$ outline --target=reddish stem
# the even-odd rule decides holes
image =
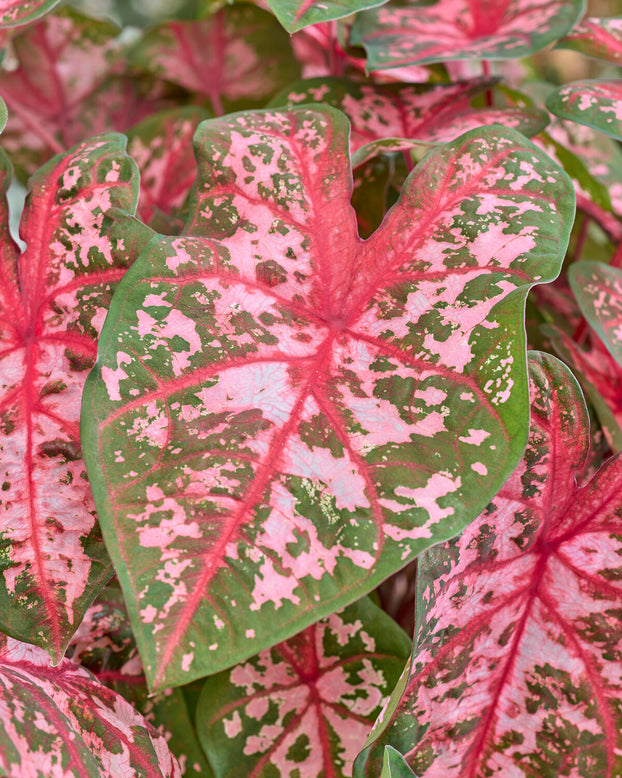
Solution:
[[[491,74],[490,62],[487,60],[482,60],[482,65],[483,75],[485,78],[489,78]],[[486,104],[488,107],[492,107],[493,103],[492,89],[487,89],[485,94]]]
[[[329,28],[328,51],[330,75],[338,77],[343,76],[344,68],[343,57],[340,51],[337,28],[337,21],[333,20],[328,23]]]

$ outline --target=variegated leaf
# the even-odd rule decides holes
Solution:
[[[9,107],[9,118],[3,138],[3,146],[20,172],[29,175],[52,156],[97,133],[112,130],[122,131],[165,103],[151,84],[117,73],[124,62],[124,52],[118,40],[119,29],[112,23],[93,19],[64,9],[10,39],[17,67],[1,73],[0,93]]]
[[[566,34],[580,17],[584,7],[583,0],[494,0],[411,0],[408,4],[388,5],[361,13],[357,18],[352,29],[351,43],[363,45],[367,53],[369,69],[400,66],[414,63],[422,64],[459,59],[504,59],[525,57],[546,46]]]
[[[48,655],[39,648],[21,643],[0,633],[0,774],[10,777],[83,778],[90,776],[101,778],[181,778],[182,774],[178,763],[169,751],[165,738],[144,720],[123,698],[100,683],[88,672],[68,660],[63,660],[59,667],[50,668]]]
[[[391,746],[385,746],[381,771],[380,778],[416,778],[402,754]]]
[[[3,542],[0,582],[0,626],[9,635],[47,648],[54,662],[60,662],[68,641],[93,598],[112,572],[96,521],[94,504],[81,457],[79,426],[81,392],[88,370],[96,359],[96,341],[114,287],[123,274],[130,257],[106,235],[102,225],[105,211],[112,206],[133,210],[138,185],[134,164],[124,152],[125,138],[115,135],[98,136],[46,164],[30,181],[30,192],[19,229],[27,247],[21,257],[4,222],[0,274],[0,533]],[[11,174],[6,163],[5,186]]]
[[[218,115],[236,108],[245,108],[263,105],[274,94],[299,76],[300,68],[293,55],[288,35],[270,13],[247,2],[223,8],[207,18],[197,21],[172,21],[159,25],[145,33],[132,55],[132,62],[147,71],[209,99],[214,114]]]
[[[0,96],[0,133],[4,130],[7,120],[7,108],[4,101]]]
[[[483,79],[451,84],[392,84],[388,85],[360,84],[342,78],[318,78],[294,83],[274,98],[270,104],[294,106],[301,103],[318,102],[331,105],[345,112],[351,123],[350,149],[353,153],[365,145],[384,138],[417,140],[435,143],[445,143],[474,128],[497,123],[516,129],[526,135],[533,135],[541,131],[548,122],[546,114],[538,109],[525,108],[491,109],[473,109],[470,104],[472,98],[491,88],[495,82]]]
[[[564,119],[571,120],[599,130],[616,139],[622,140],[622,80],[609,81],[601,80],[586,80],[571,83],[558,88],[547,97],[546,106],[554,114]]]
[[[614,359],[622,368],[622,271],[618,268],[597,262],[582,261],[574,263],[569,269],[568,276],[572,290],[584,316],[605,345]]]
[[[573,28],[569,35],[558,41],[557,48],[564,48],[574,50],[590,56],[613,62],[618,65],[622,65],[622,17],[612,18],[592,18],[585,19]]]
[[[59,4],[60,0],[0,0],[0,28],[9,28],[27,24],[39,18],[50,11]]]
[[[185,223],[180,214],[196,176],[196,163],[191,142],[198,123],[210,116],[209,112],[199,107],[187,106],[151,116],[128,131],[128,152],[137,163],[141,174],[138,213],[141,219],[162,234],[178,234]]]
[[[426,547],[461,530],[478,513],[516,465],[524,447],[528,413],[522,303],[529,285],[555,276],[565,249],[573,212],[573,194],[567,176],[519,134],[499,127],[470,133],[427,156],[405,185],[400,200],[367,242],[358,238],[352,206],[346,118],[336,109],[303,107],[281,112],[248,112],[201,124],[196,137],[199,173],[185,237],[151,241],[115,296],[103,335],[98,363],[85,389],[82,419],[87,463],[106,540],[124,591],[148,678],[155,689],[221,670],[298,631],[368,591]]]
[[[420,778],[478,778],[489,775],[594,778],[613,778],[622,772],[622,457],[612,457],[588,483],[579,487],[575,477],[582,471],[589,448],[589,421],[579,386],[566,367],[550,355],[533,354],[531,362],[532,419],[529,443],[520,466],[481,516],[457,539],[425,552],[420,559],[418,630],[410,675],[403,695],[383,724],[386,728],[374,746],[357,761],[356,776],[377,776],[385,743],[397,747]]]
[[[370,728],[401,673],[412,646],[409,638],[386,614],[366,598],[309,627],[305,631],[206,681],[197,710],[197,726],[202,745],[218,778],[245,778],[271,775],[275,778],[289,778],[296,775],[312,778],[351,776],[354,759],[363,746]]]
[[[342,18],[366,9],[375,7],[386,2],[388,0],[267,0],[269,6],[285,29],[289,32],[293,33],[311,25],[323,23]]]

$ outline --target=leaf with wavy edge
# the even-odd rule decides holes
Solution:
[[[123,135],[98,136],[51,161],[30,180],[30,191],[19,230],[28,247],[21,255],[8,233],[8,221],[4,221],[0,275],[0,535],[2,539],[2,574],[0,578],[0,623],[2,630],[15,637],[44,647],[56,663],[62,659],[67,643],[91,601],[112,572],[96,521],[95,508],[81,457],[79,427],[81,392],[88,370],[95,362],[97,338],[114,288],[130,259],[104,232],[104,212],[112,206],[133,210],[138,183],[134,164],[125,153]],[[4,157],[4,187],[11,176]]]
[[[117,293],[102,336],[98,361],[85,389],[82,420],[87,464],[105,537],[123,588],[148,678],[154,688],[181,683],[225,668],[291,635],[365,593],[429,545],[459,532],[499,488],[522,454],[528,412],[522,316],[526,289],[557,274],[572,220],[573,193],[567,176],[519,134],[499,127],[470,133],[427,156],[405,185],[400,200],[367,242],[358,237],[353,213],[346,118],[336,109],[307,107],[279,112],[248,112],[201,124],[196,137],[199,174],[185,237],[151,241]]]
[[[539,132],[549,123],[545,112],[532,108],[475,109],[470,106],[471,99],[493,87],[496,81],[483,79],[447,84],[358,84],[346,79],[325,77],[296,82],[280,93],[271,102],[272,106],[286,105],[290,107],[303,103],[322,102],[344,111],[351,123],[350,150],[354,152],[375,141],[386,138],[416,140],[428,143],[446,143],[471,129],[496,123],[513,128],[528,136]],[[395,150],[401,150],[400,141],[395,140]]]
[[[597,129],[618,140],[622,140],[622,80],[607,81],[602,80],[586,80],[571,83],[558,88],[549,95],[546,100],[546,107],[554,114],[564,119],[570,120]]]
[[[428,551],[420,559],[420,620],[408,684],[370,756],[359,758],[355,775],[376,775],[382,746],[389,743],[401,751],[420,777],[473,778],[486,775],[612,777],[622,770],[622,585],[622,457],[614,457],[582,488],[575,483],[589,450],[589,421],[581,391],[568,369],[551,355],[531,353],[532,420],[529,443],[520,466],[481,516],[457,539]]]
[[[612,18],[601,18],[591,17],[583,20],[573,28],[570,34],[557,42],[556,47],[574,50],[586,55],[622,65],[622,17]]]
[[[280,778],[295,775],[311,778],[351,776],[354,759],[364,744],[368,731],[400,675],[410,652],[411,642],[401,628],[379,608],[366,598],[309,627],[303,632],[220,674],[206,680],[197,709],[197,726],[201,742],[217,778],[257,778],[268,774]]]
[[[179,215],[196,177],[196,164],[191,143],[197,124],[211,116],[203,107],[185,106],[151,116],[132,128],[128,133],[128,152],[137,163],[141,174],[138,213],[141,219],[162,234],[180,234],[184,221]]]
[[[249,3],[225,7],[207,18],[196,21],[172,21],[156,26],[145,33],[132,54],[132,63],[164,79],[208,98],[214,114],[219,115],[236,108],[247,108],[262,105],[276,92],[299,76],[300,68],[293,55],[288,35],[270,13]]]
[[[581,16],[584,6],[583,0],[432,0],[411,0],[407,5],[385,6],[361,13],[357,18],[352,29],[350,43],[364,46],[368,59],[368,68],[395,67],[410,64],[425,64],[460,59],[505,59],[525,57],[541,49],[566,34]]]
[[[572,290],[585,318],[604,344],[613,358],[622,368],[622,270],[599,262],[580,261],[572,264],[567,273]]]
[[[0,0],[0,28],[10,28],[30,23],[38,19],[49,12],[60,3],[60,0]]]
[[[38,648],[0,634],[0,771],[7,776],[38,776],[72,778],[95,776],[99,778],[142,778],[147,775],[154,778],[181,778],[182,774],[178,763],[169,751],[165,738],[144,720],[123,698],[100,683],[89,672],[64,659],[58,668],[50,668],[48,655]]]

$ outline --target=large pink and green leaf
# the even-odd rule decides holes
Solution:
[[[9,28],[31,23],[50,11],[59,4],[60,0],[0,0],[0,28]]]
[[[585,80],[571,83],[558,88],[547,97],[546,104],[547,108],[554,114],[562,118],[580,123],[601,131],[614,138],[622,141],[622,80]]]
[[[45,776],[49,778],[83,778],[88,775],[103,778],[181,778],[180,766],[169,750],[164,736],[144,720],[126,700],[97,681],[95,677],[69,660],[65,660],[57,667],[50,667],[48,655],[40,649],[0,634],[0,773],[6,776]]]
[[[585,19],[573,28],[570,34],[557,42],[557,47],[575,50],[587,55],[609,61],[622,66],[622,17],[612,18],[591,18]]]
[[[268,4],[281,24],[289,33],[293,33],[311,25],[327,22],[345,17],[363,10],[383,4],[387,0],[267,0]]]
[[[427,156],[406,183],[399,201],[368,241],[359,239],[353,212],[346,118],[336,109],[303,107],[289,111],[243,113],[201,124],[196,137],[199,174],[184,238],[152,239],[115,296],[101,342],[98,363],[85,388],[82,420],[87,463],[106,540],[121,581],[149,682],[157,689],[221,670],[293,634],[365,593],[429,545],[456,534],[473,519],[515,467],[524,448],[528,409],[523,327],[523,300],[530,285],[556,276],[573,216],[573,195],[567,176],[518,133],[498,127],[469,133]]]
[[[305,631],[206,681],[197,710],[197,726],[202,745],[218,778],[257,778],[268,774],[280,778],[297,775],[313,778],[351,776],[353,760],[364,745],[367,734],[403,670],[411,648],[410,638],[381,610],[366,598],[308,627]]]
[[[622,271],[618,268],[597,262],[582,261],[573,264],[569,270],[568,277],[575,297],[586,319],[605,345],[614,359],[622,368]]]
[[[52,160],[33,177],[19,230],[27,248],[22,255],[9,235],[6,207],[3,214],[0,268],[0,532],[2,551],[0,583],[0,628],[14,637],[43,646],[57,664],[90,602],[112,572],[97,524],[92,497],[81,457],[79,419],[82,387],[96,356],[96,341],[114,288],[129,263],[128,245],[118,245],[104,233],[104,214],[111,206],[132,211],[135,202],[137,181],[134,164],[124,152],[125,138],[114,134],[97,137]],[[10,179],[10,170],[4,157],[4,187]]]
[[[535,109],[525,108],[499,109],[487,108],[473,109],[470,104],[472,98],[492,87],[496,83],[483,79],[452,84],[392,84],[388,85],[360,84],[342,78],[318,78],[292,84],[272,100],[271,105],[294,105],[310,102],[321,102],[335,107],[345,112],[351,123],[350,148],[353,153],[365,145],[384,138],[395,138],[395,147],[399,147],[399,139],[419,140],[432,143],[445,143],[474,128],[496,123],[516,129],[526,135],[533,135],[541,131],[548,122],[545,112]]]
[[[622,563],[622,457],[611,458],[587,484],[579,486],[576,479],[584,467],[589,447],[589,422],[581,391],[568,369],[551,355],[534,354],[531,361],[532,418],[529,442],[522,463],[488,507],[459,538],[425,553],[420,559],[420,596],[419,625],[409,678],[400,700],[394,700],[379,740],[357,762],[356,775],[377,776],[383,746],[388,743],[399,749],[419,777],[472,778],[495,775],[594,778],[612,778],[622,771]]]
[[[247,3],[225,7],[207,18],[197,21],[173,21],[162,24],[146,32],[133,52],[132,60],[134,64],[164,79],[207,98],[215,115],[238,108],[254,107],[265,104],[270,97],[299,75],[300,69],[293,55],[288,35],[269,12]]]
[[[407,4],[387,5],[359,14],[352,29],[351,43],[363,45],[367,53],[369,68],[394,67],[415,63],[423,64],[461,59],[504,59],[525,57],[541,49],[566,34],[580,17],[584,6],[583,0],[473,0],[412,0]]]

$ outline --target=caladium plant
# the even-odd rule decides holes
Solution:
[[[622,419],[622,195],[620,22],[577,0],[330,0],[213,3],[182,0],[139,29],[130,3],[109,0],[107,19],[92,19],[83,1],[17,3],[0,1],[0,675],[0,776],[160,776],[281,778],[559,776],[613,778],[621,773],[622,660],[619,613]],[[569,77],[543,48],[556,42],[576,63]],[[28,191],[23,209],[10,170]]]

